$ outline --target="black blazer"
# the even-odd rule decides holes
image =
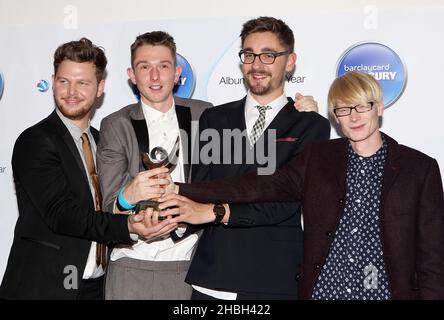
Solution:
[[[6,269],[0,289],[0,297],[10,299],[76,299],[78,289],[65,289],[64,281],[75,287],[75,282],[80,285],[92,241],[132,243],[128,232],[126,216],[113,215],[106,213],[96,213],[86,173],[80,155],[72,137],[66,127],[54,111],[50,116],[24,131],[17,140],[13,149],[12,165],[18,203],[19,215],[15,229],[13,242]],[[98,138],[98,131],[91,128],[94,137]],[[76,271],[72,271],[74,266]]]
[[[384,261],[386,267],[392,299],[444,299],[444,202],[442,181],[437,161],[420,152],[400,144],[385,134],[388,147],[388,155],[385,166],[380,203],[380,219]],[[255,175],[200,185],[180,185],[180,193],[198,201],[222,201],[230,199],[234,202],[257,201],[279,201],[302,200],[304,212],[304,257],[299,279],[299,298],[310,299],[318,277],[327,257],[344,208],[346,195],[347,139],[337,139],[310,145],[297,157],[272,176],[259,176]]]
[[[199,242],[186,279],[188,283],[208,288],[249,294],[249,296],[268,298],[276,297],[283,298],[296,298],[297,290],[295,275],[302,258],[302,232],[300,218],[300,203],[272,203],[230,204],[231,213],[228,225],[207,225]],[[316,113],[300,113],[293,107],[294,101],[290,100],[274,119],[262,136],[261,140],[266,139],[264,145],[267,146],[268,130],[276,129],[276,141],[271,141],[276,147],[276,151],[264,149],[276,157],[276,166],[281,166],[300,152],[307,142],[329,138],[330,124],[326,119]],[[229,153],[222,146],[216,159],[222,164],[199,165],[194,170],[193,181],[212,180],[225,177],[237,176],[256,170],[260,165],[260,159],[254,157],[254,161],[248,161],[249,146],[246,136],[241,149],[237,149],[233,143],[231,148],[232,162],[242,153],[240,164],[223,164],[223,155]],[[244,110],[245,99],[206,110],[200,120],[200,132],[208,128],[215,129],[222,138],[224,129],[246,129]],[[202,157],[205,153],[205,142],[200,147]]]

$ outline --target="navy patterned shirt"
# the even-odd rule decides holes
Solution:
[[[346,178],[347,185],[346,202],[342,217],[329,253],[313,291],[312,298],[326,300],[334,299],[349,300],[355,299],[362,300],[379,300],[390,299],[387,276],[384,263],[380,233],[379,208],[385,160],[387,153],[387,146],[383,137],[383,146],[373,155],[369,157],[363,157],[354,152],[349,143],[348,150],[348,158]]]

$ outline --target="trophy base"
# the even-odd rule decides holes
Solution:
[[[137,214],[141,211],[151,208],[155,211],[163,211],[158,207],[159,205],[161,203],[156,200],[142,200],[136,204],[136,206],[134,209],[135,214]],[[160,216],[158,218],[159,222],[167,218],[166,217]],[[179,215],[177,215],[172,215],[172,217],[175,217]],[[176,208],[176,206],[172,206],[174,207],[169,207],[172,208]]]
[[[158,211],[160,211],[159,207],[158,207],[160,203],[158,201],[154,200],[142,200],[137,203],[135,208],[134,210],[136,214],[143,210],[145,210],[148,208],[153,208],[153,210]]]

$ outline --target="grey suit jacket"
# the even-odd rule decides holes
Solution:
[[[115,200],[121,188],[137,175],[143,168],[141,167],[139,147],[137,139],[132,122],[136,121],[141,125],[146,125],[141,103],[129,105],[109,115],[102,120],[100,130],[100,140],[97,151],[97,166],[103,197],[103,210],[112,212]],[[184,159],[188,159],[188,164],[184,165],[185,178],[188,182],[191,175],[191,169],[190,160],[194,157],[198,155],[198,145],[196,141],[198,133],[198,123],[200,116],[204,110],[212,105],[209,103],[199,100],[174,97],[175,101],[177,118],[181,129],[181,137]],[[184,136],[186,131],[188,137]]]

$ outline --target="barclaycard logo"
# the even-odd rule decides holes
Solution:
[[[1,98],[3,93],[4,87],[4,79],[2,74],[0,71],[0,100]]]
[[[48,91],[49,87],[49,82],[46,80],[43,79],[41,80],[37,83],[37,88],[39,92],[44,92]]]
[[[177,64],[182,67],[182,72],[178,82],[173,89],[173,94],[180,97],[185,98],[190,98],[194,92],[195,86],[195,77],[194,72],[189,62],[180,54],[176,53]]]
[[[380,84],[383,90],[384,100],[384,104],[386,108],[393,104],[401,95],[405,87],[407,79],[406,69],[402,61],[396,52],[387,46],[380,43],[372,42],[367,42],[354,45],[345,52],[339,61],[336,75],[340,76],[350,71],[364,72],[372,75]]]

